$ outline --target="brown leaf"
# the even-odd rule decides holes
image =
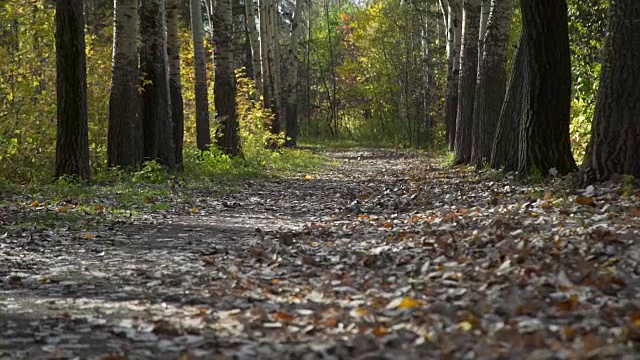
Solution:
[[[273,315],[274,319],[280,322],[287,323],[291,322],[296,319],[295,318],[294,316],[282,311],[276,311]]]
[[[388,329],[383,326],[379,325],[373,329],[373,334],[378,337],[381,337],[386,335],[389,333],[389,329]]]
[[[581,205],[585,205],[594,206],[595,204],[594,198],[593,197],[579,196],[576,198],[576,202]]]
[[[556,308],[560,311],[564,312],[568,312],[573,311],[576,307],[578,303],[576,295],[572,295],[570,298],[557,304],[556,303]]]

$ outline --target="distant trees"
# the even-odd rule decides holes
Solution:
[[[84,25],[82,2],[73,0],[58,0],[55,4],[55,11],[56,73],[57,107],[57,130],[55,176],[74,176],[86,180],[90,179],[87,111],[87,94]]]
[[[204,28],[202,20],[201,0],[190,0],[190,7],[191,27],[194,52],[193,56],[194,60],[195,80],[195,99],[196,121],[197,146],[201,151],[205,151],[211,143],[210,137],[208,92],[206,68],[206,57],[204,45]]]

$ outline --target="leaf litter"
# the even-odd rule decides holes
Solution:
[[[239,192],[220,196],[215,190],[167,200],[171,205],[128,219],[99,222],[91,231],[74,226],[39,229],[11,228],[24,211],[44,211],[41,202],[0,209],[0,220],[11,230],[0,237],[0,358],[191,359],[392,359],[466,358],[578,359],[637,358],[640,335],[639,262],[640,194],[627,185],[610,183],[576,190],[566,184],[567,179],[553,178],[542,184],[526,185],[511,178],[460,168],[446,168],[421,153],[363,149],[327,151],[326,155],[341,161],[337,167],[316,173],[238,182]]]

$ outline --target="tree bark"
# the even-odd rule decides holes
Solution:
[[[56,74],[57,106],[57,127],[55,177],[72,176],[87,180],[90,178],[88,139],[86,63],[82,1],[70,0],[58,0],[55,4],[55,12]]]
[[[474,103],[477,74],[479,29],[480,23],[480,0],[464,0],[461,61],[461,70],[459,86],[456,122],[456,134],[454,152],[454,160],[455,164],[469,163],[471,159],[472,141],[472,134]]]
[[[636,0],[612,0],[609,16],[609,29],[605,45],[605,52],[590,142],[584,162],[584,172],[586,181],[606,181],[617,175],[629,175],[640,178],[640,116],[640,47],[640,3]]]
[[[285,146],[290,147],[296,146],[297,142],[298,124],[298,98],[297,94],[298,78],[298,60],[297,56],[298,50],[298,45],[301,38],[303,29],[302,22],[303,8],[304,0],[296,0],[293,18],[291,27],[290,40],[286,56],[287,64],[286,68],[287,76],[284,82],[284,86],[283,91],[286,109],[285,123],[286,125],[286,139]]]
[[[190,0],[191,20],[192,35],[194,51],[195,91],[196,123],[197,148],[202,151],[206,151],[211,143],[210,132],[207,76],[206,73],[206,57],[204,43],[204,30],[201,4],[200,0]]]
[[[272,89],[271,90],[272,99],[271,103],[274,116],[274,121],[272,125],[271,132],[274,134],[279,134],[281,130],[281,111],[282,107],[281,94],[280,61],[278,27],[278,9],[275,0],[269,0],[267,12],[269,18],[267,24],[268,48],[268,52],[270,71]]]
[[[263,84],[262,83],[261,56],[259,35],[257,30],[256,21],[256,15],[253,0],[245,0],[246,20],[246,24],[249,35],[249,40],[251,48],[254,79],[256,91],[259,97],[262,93]]]
[[[460,58],[462,25],[462,15],[461,0],[450,0],[448,4],[447,33],[447,51],[448,55],[447,72],[447,78],[445,106],[445,125],[447,142],[450,150],[454,150],[456,131],[456,124],[458,100],[458,92],[460,68]]]
[[[527,59],[526,78],[524,89],[523,120],[519,167],[519,172],[526,175],[534,168],[545,176],[553,168],[561,175],[577,169],[571,150],[569,132],[571,92],[571,68],[568,29],[567,6],[566,1],[548,0],[521,0],[523,19],[525,50]]]
[[[142,0],[140,10],[141,54],[140,58],[141,68],[144,78],[142,97],[142,109],[144,132],[144,155],[147,160],[155,160],[171,169],[175,168],[175,149],[173,143],[173,127],[169,89],[168,63],[165,26],[166,22],[165,1],[161,0]]]
[[[176,167],[182,170],[183,162],[183,148],[184,118],[180,61],[180,48],[178,32],[178,26],[179,0],[167,0],[167,49],[169,68],[169,88],[171,104],[171,110],[173,125],[173,139]]]
[[[521,34],[517,47],[513,56],[513,62],[507,90],[503,101],[492,147],[491,159],[489,165],[496,170],[501,168],[506,171],[517,171],[519,162],[520,130],[522,119],[522,111],[524,92],[526,57],[524,48],[523,35]]]
[[[233,51],[234,50],[233,39],[233,26],[232,5],[231,0],[218,0],[216,8],[214,10],[214,34],[216,67],[215,68],[214,98],[217,115],[217,120],[221,126],[218,127],[217,142],[218,146],[225,154],[233,156],[240,155],[239,136],[239,125],[237,120],[235,79]]]
[[[138,64],[137,34],[138,22],[138,0],[116,0],[114,10],[114,29],[111,84],[109,106],[108,144],[107,149],[107,163],[108,167],[119,166],[132,169],[139,167],[143,161],[143,131],[142,120],[139,114],[140,97],[137,88],[139,79]]]
[[[269,44],[269,37],[267,33],[267,24],[269,20],[267,0],[259,0],[260,46],[262,80],[262,86],[263,104],[265,109],[271,109],[271,97],[272,91],[271,74],[270,70],[271,66],[269,62],[268,50]]]
[[[482,48],[478,70],[478,75],[476,91],[476,102],[474,110],[472,163],[481,166],[485,160],[490,158],[495,135],[495,130],[502,105],[506,88],[506,74],[507,48],[509,41],[510,26],[513,9],[513,0],[493,0]]]

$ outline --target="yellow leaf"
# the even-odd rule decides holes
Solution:
[[[35,207],[40,206],[40,202],[36,200],[35,202],[34,200],[31,204],[32,207]]]
[[[88,232],[89,233],[85,233],[84,236],[85,239],[91,239],[95,238],[95,234]]]
[[[370,195],[366,194],[360,195],[360,200],[365,201],[369,199],[370,197]]]
[[[194,208],[191,209],[191,213],[198,213],[200,210],[199,209],[194,207]]]
[[[383,224],[383,227],[388,229],[393,227],[393,223],[389,222],[387,222]]]
[[[304,178],[306,180],[310,180],[314,178],[310,175],[305,175]]]
[[[589,197],[579,196],[576,199],[577,203],[581,205],[595,205],[595,202],[593,197]]]
[[[462,321],[464,322],[460,322],[458,325],[459,328],[466,332],[470,331],[473,327],[473,326],[470,322],[466,321]]]
[[[401,302],[398,306],[398,308],[403,309],[409,309],[417,307],[419,305],[419,301],[410,297],[404,297]]]

